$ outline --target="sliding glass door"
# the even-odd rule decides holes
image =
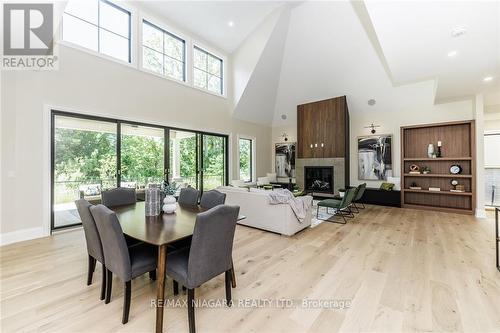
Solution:
[[[78,224],[80,220],[74,202],[77,198],[84,198],[93,203],[99,202],[102,189],[116,186],[117,166],[117,123],[55,115],[53,119],[53,139],[52,143],[53,159],[53,183],[52,187],[53,195],[53,214],[52,227],[57,228]]]
[[[201,137],[202,144],[201,149],[202,156],[201,161],[202,165],[201,168],[202,189],[205,191],[210,190],[225,184],[226,172],[226,138],[222,136],[210,135],[203,134]]]
[[[174,181],[181,186],[191,186],[203,191],[212,189],[228,183],[228,139],[225,135],[183,130],[154,125],[121,121],[116,119],[88,116],[56,111],[52,111],[52,156],[51,160],[52,182],[52,230],[81,223],[74,201],[83,198],[94,204],[100,203],[102,191],[120,186],[136,189],[138,200],[144,200],[144,188],[150,183],[160,184],[165,180]]]
[[[120,127],[121,136],[120,153],[121,158],[120,171],[120,186],[123,187],[135,188],[142,191],[148,183],[162,183],[164,179],[165,143],[165,130],[161,128],[122,123]]]
[[[169,142],[170,140],[169,176],[169,180],[175,182],[182,187],[189,186],[196,188],[200,187],[198,177],[199,173],[198,160],[198,135],[194,132],[175,130],[170,129]]]

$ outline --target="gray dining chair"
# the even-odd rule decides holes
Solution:
[[[189,186],[185,188],[182,188],[179,195],[178,202],[180,204],[193,205],[197,205],[198,203],[199,194],[200,194],[198,190],[190,186]]]
[[[208,208],[209,209],[214,207],[225,203],[226,195],[226,194],[214,189],[202,193],[202,195],[200,201],[200,206],[204,208]],[[232,278],[231,280],[233,289],[234,288],[236,288],[236,278],[233,263],[231,267],[231,272]]]
[[[113,274],[116,274],[124,284],[124,301],[122,321],[123,324],[127,323],[130,311],[131,289],[131,280],[139,276],[148,272],[155,271],[157,267],[157,261],[156,248],[143,243],[130,247],[128,247],[119,221],[115,213],[103,205],[89,207],[96,224],[101,238],[107,273],[107,282],[105,303],[108,304],[111,298]]]
[[[204,208],[208,208],[209,209],[214,207],[225,203],[226,195],[225,193],[222,193],[214,189],[215,190],[210,190],[202,193],[202,195],[200,201],[200,206]]]
[[[136,198],[136,190],[133,188],[127,188],[119,187],[108,190],[104,191],[101,194],[102,199],[101,200],[103,205],[109,208],[112,207],[129,204],[136,203],[137,199]]]
[[[94,206],[84,199],[80,199],[75,201],[76,206],[82,222],[85,237],[88,256],[88,264],[87,285],[91,285],[93,275],[97,261],[101,263],[102,267],[102,282],[100,299],[104,300],[105,296],[106,280],[106,275],[105,260],[100,236],[94,219],[89,208]]]
[[[232,252],[235,229],[240,207],[238,206],[219,205],[207,211],[198,214],[194,228],[191,246],[172,253],[167,256],[167,275],[173,278],[174,282],[174,294],[178,294],[178,283],[180,283],[188,288],[188,309],[189,333],[195,333],[194,290],[202,284],[225,272],[225,288],[227,304],[231,307],[231,280]]]

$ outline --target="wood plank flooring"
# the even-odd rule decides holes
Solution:
[[[234,258],[238,285],[233,291],[234,307],[196,308],[197,332],[493,332],[500,332],[500,274],[494,266],[494,228],[492,216],[482,221],[470,216],[418,210],[368,206],[346,225],[323,223],[290,238],[238,225],[235,240]],[[111,303],[106,305],[99,300],[101,269],[97,266],[92,286],[86,286],[87,258],[83,231],[79,229],[40,239],[1,247],[0,298],[1,332],[154,332],[155,312],[150,300],[155,299],[156,282],[149,281],[147,274],[133,281],[129,324],[121,325],[123,297],[122,283],[115,279]],[[165,309],[164,332],[187,332],[187,308],[170,306]],[[196,290],[197,300],[224,300],[224,280],[222,275]],[[349,307],[332,309],[317,307],[305,308],[300,306],[304,299],[345,301]],[[289,299],[293,306],[284,302],[263,308],[238,306],[240,301]],[[186,294],[173,296],[171,279],[167,280],[166,294],[169,300],[185,300]]]

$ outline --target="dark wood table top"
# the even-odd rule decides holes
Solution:
[[[164,214],[154,217],[145,216],[145,202],[138,202],[134,204],[115,207],[113,208],[120,222],[124,234],[149,244],[160,246],[174,242],[183,239],[192,235],[197,215],[198,213],[208,210],[198,206],[182,205],[178,205],[176,212],[173,214]],[[246,216],[240,215],[237,220],[242,220]]]

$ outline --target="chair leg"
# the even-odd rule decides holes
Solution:
[[[179,291],[178,286],[178,282],[174,280],[173,281],[173,291],[174,295],[178,295]]]
[[[225,272],[225,282],[226,296],[227,306],[229,306],[230,307],[232,303],[231,292],[231,269]]]
[[[188,314],[189,328],[189,332],[191,333],[195,333],[195,318],[194,299],[194,289],[188,289]]]
[[[355,213],[359,213],[360,211],[356,204],[356,203],[353,202],[352,204],[353,210]]]
[[[109,270],[107,270],[107,275],[106,279],[107,279],[106,293],[105,304],[107,304],[110,302],[112,289],[112,285],[113,275],[111,271]]]
[[[234,265],[232,262],[231,271],[231,280],[232,288],[236,288],[237,284],[236,286],[236,279],[235,274]]]
[[[124,285],[124,300],[123,311],[122,324],[126,324],[128,321],[130,309],[131,293],[131,281],[127,281]]]
[[[156,281],[156,270],[153,270],[149,272],[149,277],[152,281]]]
[[[102,278],[101,291],[100,300],[104,300],[105,299],[106,287],[107,280],[106,277],[107,273],[106,268],[104,264],[102,264]]]
[[[90,255],[88,255],[88,272],[87,281],[87,285],[91,285],[92,284],[92,280],[93,274],[95,270],[96,263],[96,259],[94,258]]]

